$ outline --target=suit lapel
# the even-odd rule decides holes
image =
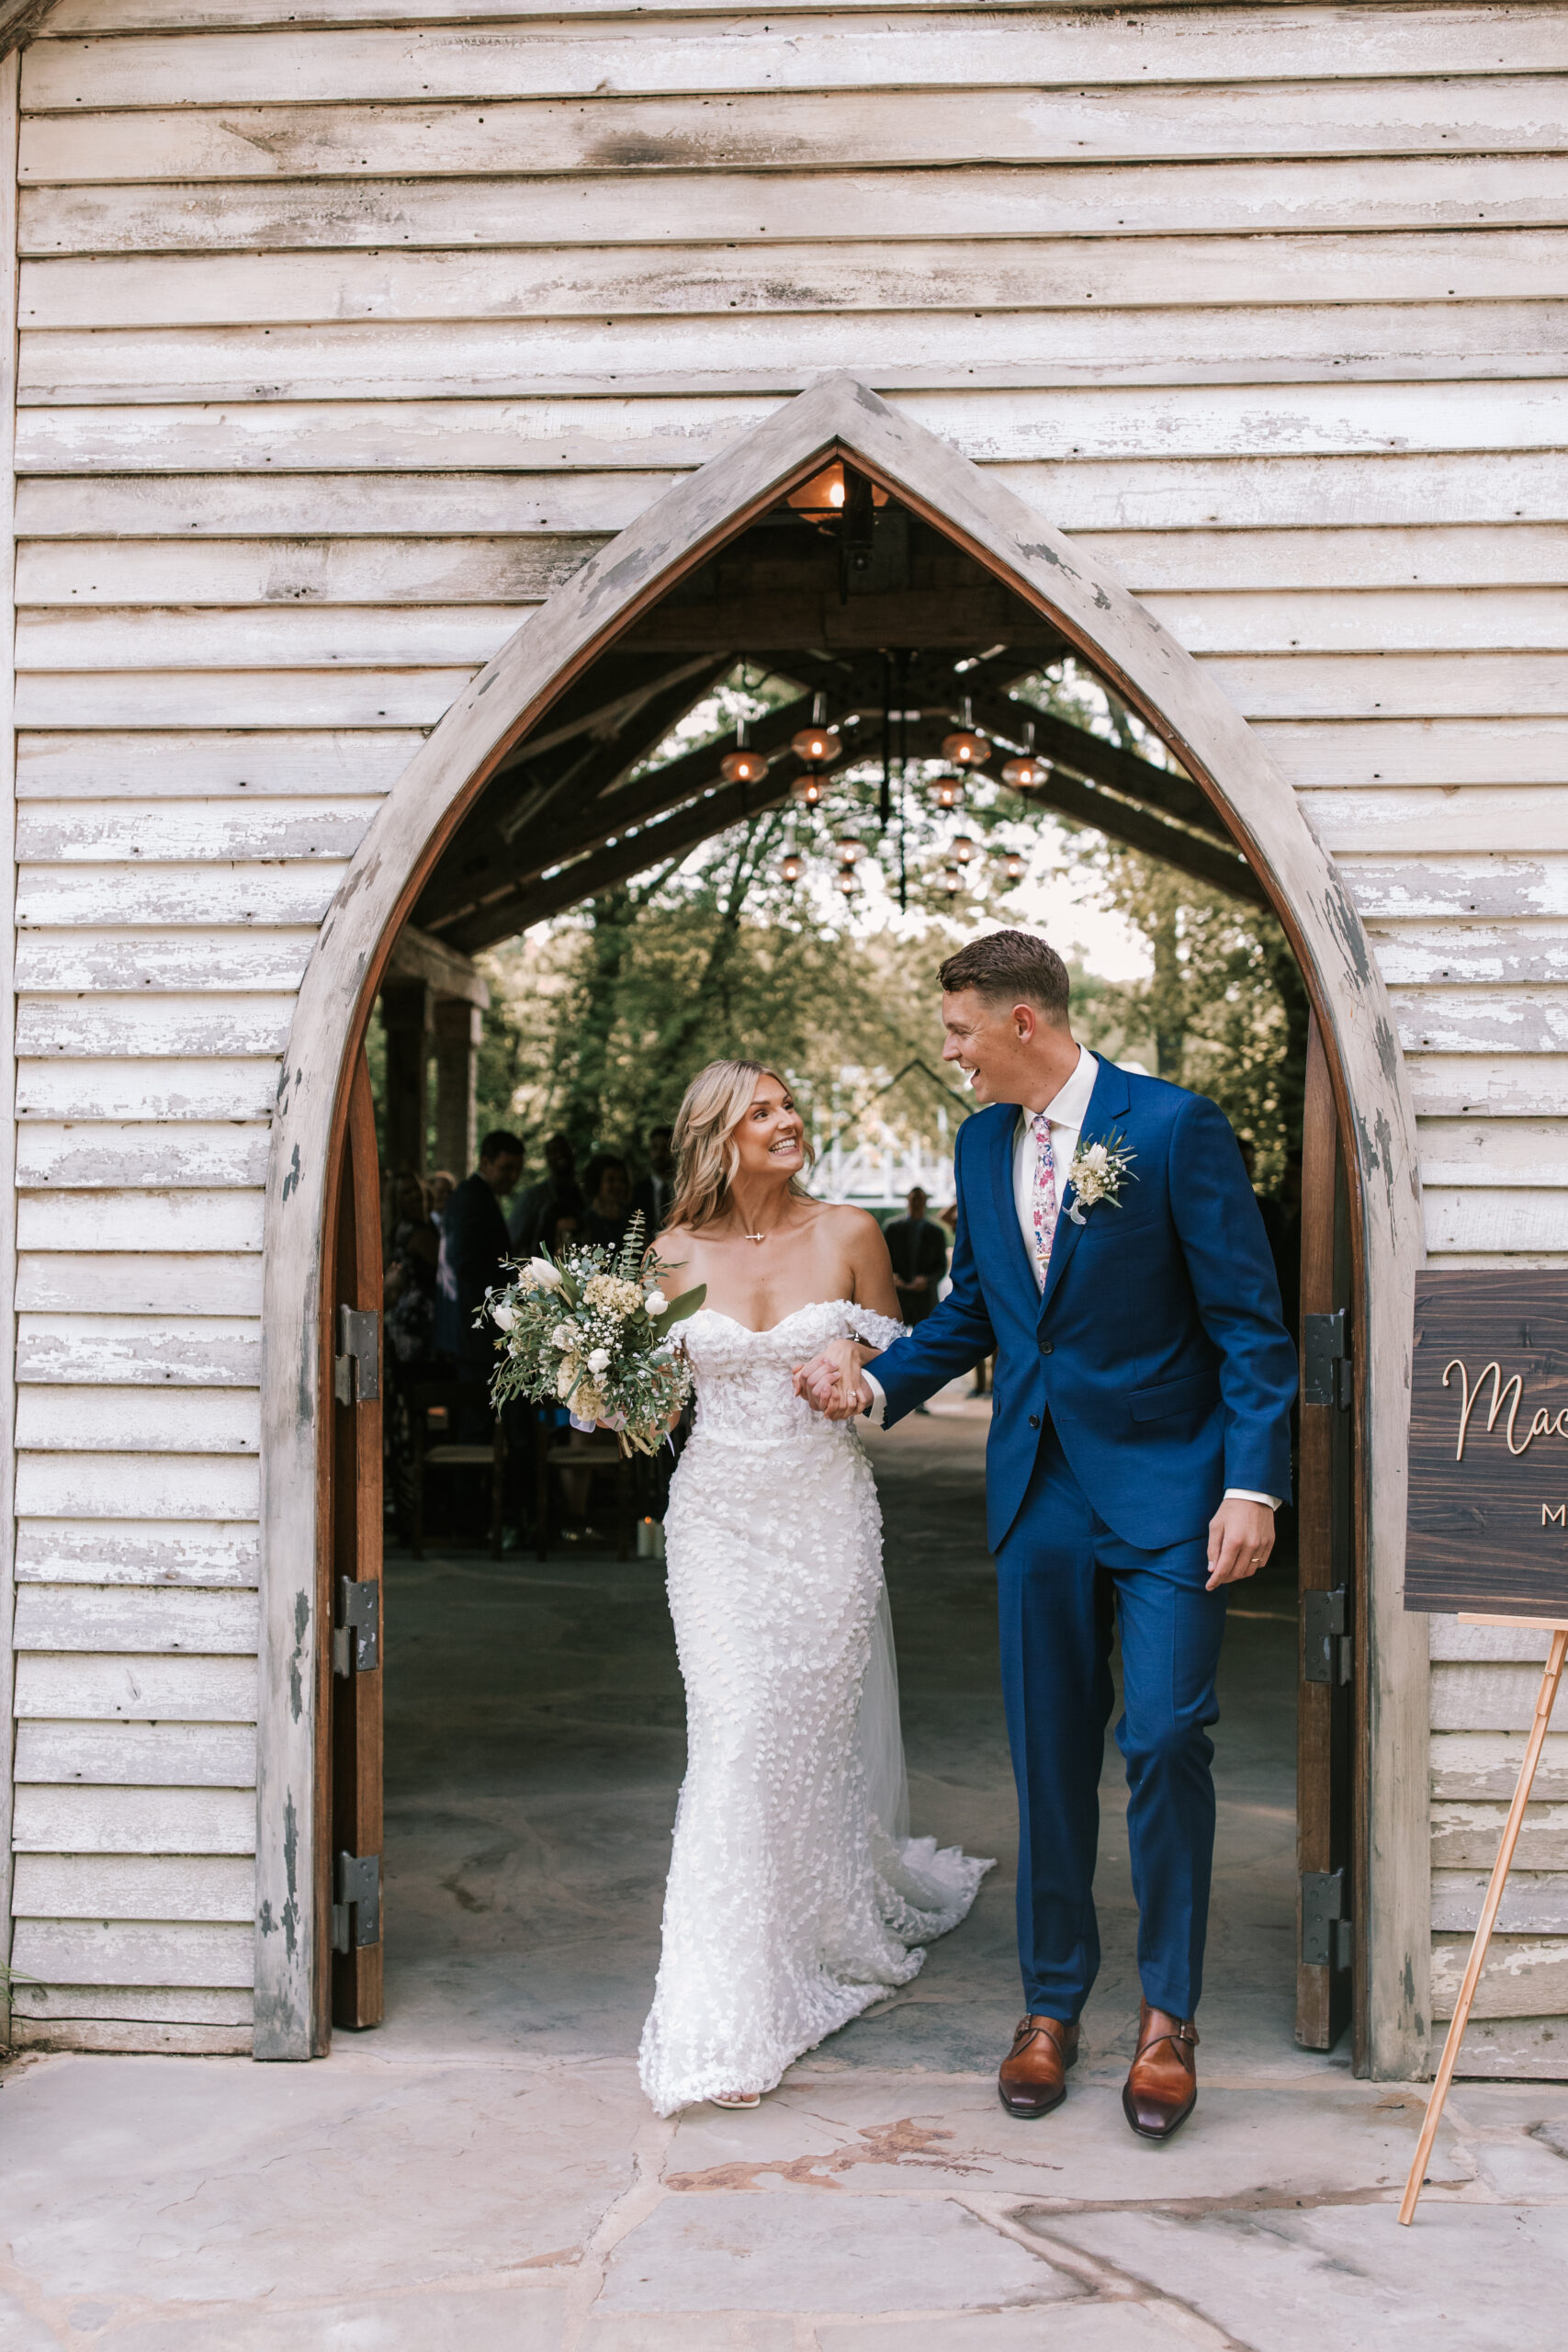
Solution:
[[[1103,1137],[1129,1108],[1130,1095],[1124,1073],[1102,1057],[1078,1136],[1079,1148]],[[1039,1312],[1043,1316],[1059,1283],[1083,1228],[1067,1213],[1075,1190],[1069,1183],[1059,1193],[1059,1212]]]
[[[1035,1278],[1019,1221],[1013,1182],[1014,1148],[1018,1119],[1018,1107],[998,1105],[999,1115],[988,1138],[992,1204],[997,1228],[1003,1238],[1002,1248],[1010,1261],[1010,1280],[1025,1279],[1032,1287]]]

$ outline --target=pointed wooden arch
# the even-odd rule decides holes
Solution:
[[[447,711],[379,809],[328,912],[300,989],[280,1080],[268,1170],[265,1228],[255,2052],[261,2057],[311,2055],[311,1973],[317,1938],[317,1534],[320,1287],[330,1187],[350,1070],[386,960],[433,865],[478,791],[563,688],[691,569],[838,450],[1045,613],[1143,717],[1209,795],[1263,882],[1298,956],[1326,1046],[1348,1161],[1364,1307],[1357,1353],[1369,1605],[1362,1673],[1370,1677],[1371,2059],[1376,2075],[1409,2078],[1427,2064],[1428,1951],[1426,1624],[1401,1608],[1414,1275],[1423,1250],[1414,1107],[1390,1010],[1357,909],[1285,780],[1220,688],[1117,579],[955,449],[892,409],[855,378],[840,375],[815,385],[670,491],[529,617]]]

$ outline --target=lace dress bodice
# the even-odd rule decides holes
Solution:
[[[682,1333],[695,1378],[694,1436],[746,1443],[854,1442],[852,1423],[829,1421],[793,1392],[793,1370],[835,1340],[854,1336],[881,1350],[902,1333],[903,1325],[849,1301],[818,1302],[795,1310],[760,1332],[716,1310],[702,1307],[685,1323]]]
[[[829,1422],[793,1393],[793,1369],[833,1340],[852,1335],[886,1348],[903,1327],[848,1301],[807,1305],[761,1332],[704,1306],[682,1329],[695,1379],[694,1428],[673,1478],[665,1525],[669,1596],[687,1696],[688,1765],[677,1815],[659,1982],[639,2058],[643,2086],[661,2114],[720,2093],[772,2088],[793,2060],[919,1971],[925,1943],[965,1916],[987,1864],[897,1834],[895,1821],[879,1818],[870,1792],[903,1777],[876,1768],[862,1740],[863,1695],[880,1689],[897,1743],[897,1699],[874,1670],[882,1648],[892,1674],[877,1502],[869,1463],[852,1422]]]

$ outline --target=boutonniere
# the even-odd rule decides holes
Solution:
[[[1122,1187],[1135,1156],[1122,1133],[1114,1131],[1103,1140],[1086,1145],[1080,1143],[1074,1155],[1066,1177],[1073,1194],[1066,1213],[1078,1226],[1086,1224],[1085,1211],[1103,1201],[1119,1207]]]

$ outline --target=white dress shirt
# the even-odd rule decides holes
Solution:
[[[1081,1045],[1077,1062],[1069,1077],[1043,1109],[1049,1121],[1059,1209],[1099,1070],[1098,1058]],[[1014,1135],[1012,1173],[1015,1211],[1028,1258],[1034,1264],[1033,1188],[1036,1154],[1032,1125],[1034,1113],[1021,1105]],[[868,1366],[862,1375],[872,1393],[872,1404],[865,1417],[874,1428],[883,1425],[886,1396]],[[1258,1501],[1275,1510],[1280,1498],[1253,1490],[1226,1488],[1225,1498]]]

